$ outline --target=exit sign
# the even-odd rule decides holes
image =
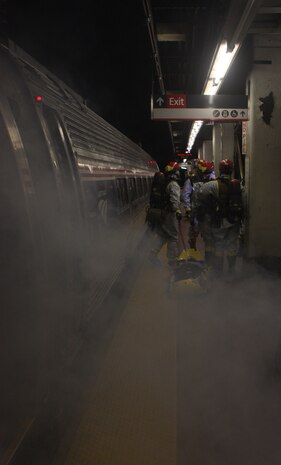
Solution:
[[[171,92],[164,95],[154,95],[152,101],[153,105],[152,109],[151,118],[155,120],[178,121],[192,120],[215,121],[229,122],[236,121],[244,121],[248,120],[248,97],[244,95],[189,95]]]
[[[186,95],[184,94],[167,94],[166,97],[166,102],[167,108],[186,108]]]

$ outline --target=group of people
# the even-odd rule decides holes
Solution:
[[[219,165],[219,176],[215,175],[213,162],[196,158],[193,163],[193,169],[187,173],[184,185],[180,187],[180,165],[176,162],[170,162],[165,168],[163,173],[159,172],[155,175],[151,191],[149,213],[158,212],[158,216],[148,215],[147,220],[153,231],[153,241],[150,253],[150,261],[155,264],[160,264],[158,254],[165,243],[167,243],[167,257],[169,266],[173,269],[176,265],[179,252],[178,234],[181,220],[183,216],[189,221],[188,236],[189,247],[196,250],[199,234],[203,240],[205,252],[205,261],[218,274],[223,272],[226,259],[228,272],[234,273],[238,248],[238,241],[244,217],[243,196],[240,180],[233,178],[234,165],[231,159],[223,159]]]

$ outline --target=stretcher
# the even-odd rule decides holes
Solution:
[[[205,294],[208,290],[208,278],[209,270],[202,254],[198,249],[192,248],[186,248],[185,242],[180,222],[179,223],[179,229],[180,237],[184,248],[178,257],[174,268],[171,274],[170,292],[178,296],[183,295],[200,295]]]

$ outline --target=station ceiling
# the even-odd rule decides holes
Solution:
[[[171,92],[186,94],[201,94],[203,89],[217,44],[224,38],[230,46],[233,41],[240,40],[240,47],[237,57],[222,86],[219,93],[240,94],[245,92],[245,78],[250,66],[249,54],[250,44],[252,34],[260,33],[281,34],[281,0],[156,0],[143,0],[143,2],[155,65],[153,88],[155,94]],[[175,154],[185,152],[192,123],[191,121],[167,122]],[[206,139],[211,138],[211,125],[205,124],[198,137],[195,146],[200,144],[200,138]]]

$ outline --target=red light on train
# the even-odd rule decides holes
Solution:
[[[42,97],[39,95],[36,96],[36,101],[38,102],[42,102]]]

